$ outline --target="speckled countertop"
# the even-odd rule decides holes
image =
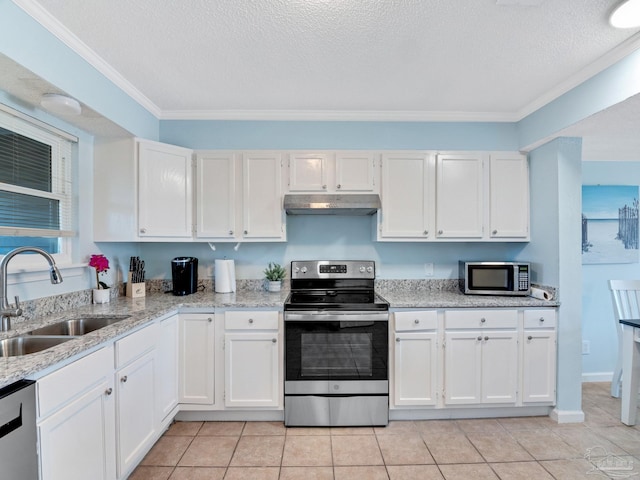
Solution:
[[[125,320],[68,341],[38,353],[14,357],[0,357],[0,388],[23,378],[34,378],[50,367],[83,352],[87,352],[105,342],[113,340],[163,315],[183,309],[193,308],[202,311],[227,308],[282,308],[288,294],[288,289],[278,293],[250,290],[227,294],[202,292],[182,297],[161,293],[148,293],[146,297],[139,298],[117,297],[109,303],[98,305],[69,306],[61,313],[36,316],[25,321],[14,322],[14,329],[9,332],[0,332],[0,340],[25,333],[36,328],[63,320],[77,318],[86,315],[130,315]],[[525,297],[467,296],[456,290],[442,289],[442,285],[434,287],[433,283],[426,289],[423,283],[393,281],[376,283],[376,288],[379,294],[391,303],[391,308],[455,308],[514,307],[554,307],[560,303],[546,301]]]

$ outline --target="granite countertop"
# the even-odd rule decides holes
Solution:
[[[161,293],[151,293],[141,298],[118,297],[108,304],[86,305],[68,309],[63,313],[45,315],[21,322],[14,321],[14,329],[8,332],[0,332],[0,340],[22,334],[42,326],[88,315],[129,315],[129,318],[40,352],[23,356],[11,357],[0,357],[0,388],[22,378],[37,378],[45,369],[83,352],[88,352],[101,344],[115,339],[161,316],[183,309],[196,309],[200,311],[229,308],[282,308],[289,291],[275,293],[260,291],[242,291],[227,294],[202,292],[182,297]],[[560,304],[555,301],[546,301],[524,297],[470,296],[452,290],[421,290],[400,285],[393,288],[378,288],[378,293],[390,303],[392,309],[399,308],[472,308],[508,307],[554,307]]]

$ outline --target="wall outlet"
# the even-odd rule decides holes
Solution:
[[[434,274],[434,264],[432,263],[426,263],[424,264],[425,274],[427,276],[433,276]]]
[[[583,340],[582,343],[582,353],[583,355],[587,355],[590,354],[590,342],[587,340]]]

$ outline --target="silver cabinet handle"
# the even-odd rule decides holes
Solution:
[[[249,324],[253,324],[254,322],[254,321],[251,317],[248,321]]]
[[[341,184],[338,184],[337,187],[337,189],[341,189]]]
[[[492,233],[494,235],[498,233],[497,230],[493,230]]]
[[[123,383],[126,383],[128,379],[128,378],[126,375],[122,377],[120,381]]]
[[[248,231],[246,230],[244,230],[244,234],[248,234]]]
[[[480,319],[481,323],[485,323],[486,321],[486,317],[485,319],[484,317]]]
[[[229,233],[229,235],[233,235],[233,230],[230,230]]]
[[[146,229],[145,228],[141,228],[140,231],[141,234],[145,234],[146,233]]]
[[[275,338],[273,338],[272,341],[272,343],[275,343],[273,344],[277,343],[277,339]]]
[[[325,185],[322,185],[322,189],[326,189],[327,187],[326,183]]]
[[[105,394],[106,396],[110,396],[112,394],[113,390],[111,387],[105,390]]]
[[[415,319],[414,322],[415,324],[419,324],[420,322],[420,320],[419,319]]]
[[[479,335],[477,338],[478,341],[481,341],[482,339],[481,335],[480,337]]]
[[[401,339],[397,337],[396,340],[397,343],[399,343]]]
[[[527,340],[531,341],[529,340],[532,340],[532,336],[528,336],[527,339]]]
[[[540,317],[539,321],[542,322],[546,321],[545,320],[544,317]]]
[[[210,317],[208,317],[207,320],[210,324],[212,322],[212,318]]]
[[[440,235],[443,234],[443,230],[438,230],[438,234]]]
[[[427,236],[428,234],[428,230],[424,230],[423,235]]]
[[[488,335],[487,337],[486,335],[484,338],[485,341],[488,341],[489,339]]]

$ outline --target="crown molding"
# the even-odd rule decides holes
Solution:
[[[34,2],[30,0],[13,0],[15,4],[19,7],[72,50],[123,91],[130,97],[151,113],[158,119],[162,110],[155,104],[108,63],[47,11],[38,2]]]

